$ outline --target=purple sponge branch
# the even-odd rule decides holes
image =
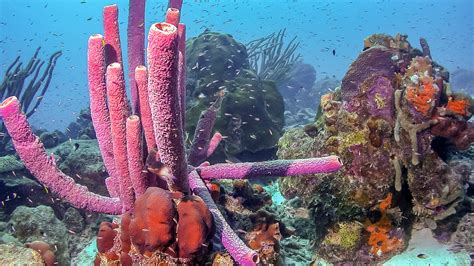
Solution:
[[[117,5],[113,4],[114,5],[105,6],[103,10],[103,20],[105,52],[106,56],[106,65],[116,62],[121,64],[123,64],[121,47],[119,26],[118,17],[119,10]]]
[[[135,82],[137,86],[138,91],[140,120],[143,128],[143,131],[148,152],[156,148],[156,141],[153,126],[152,115],[149,102],[148,93],[148,82],[147,78],[148,74],[146,67],[142,65],[136,67],[135,72]]]
[[[431,60],[431,55],[430,48],[426,39],[424,38],[420,38],[419,40],[422,50],[423,56],[428,56]]]
[[[259,261],[258,253],[246,246],[244,242],[236,235],[234,231],[227,222],[214,202],[206,186],[199,175],[196,171],[192,171],[189,175],[189,184],[193,193],[201,197],[206,204],[212,214],[213,214],[216,228],[216,233],[221,241],[225,248],[236,262],[240,265],[256,265]]]
[[[197,165],[205,160],[212,152],[208,153],[209,142],[216,118],[218,109],[220,105],[221,99],[220,97],[214,104],[204,111],[201,114],[196,127],[193,140],[189,152],[188,159],[188,163],[193,166],[197,166]],[[220,141],[220,138],[217,143],[213,142],[212,151],[214,151]]]
[[[168,4],[168,8],[175,8],[179,10],[183,9],[182,8],[183,0],[169,0]]]
[[[328,156],[328,157],[304,159],[292,160],[281,160],[247,163],[225,164],[217,164],[209,166],[197,168],[197,170],[203,179],[244,179],[262,176],[290,176],[321,173],[329,173],[337,171],[343,166],[338,156]]]
[[[159,154],[162,162],[169,168],[171,175],[177,177],[176,182],[169,183],[170,189],[181,191],[185,193],[189,193],[189,186],[187,180],[187,164],[185,154],[182,123],[180,117],[181,116],[178,98],[177,82],[178,44],[178,32],[176,27],[167,23],[157,23],[152,25],[149,32],[147,53],[149,66],[148,71],[148,94],[154,129],[155,136]]]
[[[144,194],[147,188],[146,175],[143,171],[144,167],[142,158],[143,158],[142,154],[141,135],[142,137],[141,130],[140,119],[137,115],[133,115],[127,118],[126,127],[126,137],[128,161],[128,167],[130,179],[134,189],[135,194],[135,198],[137,198],[141,195]]]
[[[220,132],[216,132],[212,137],[208,144],[206,158],[212,155],[218,146],[221,141],[223,137]]]
[[[120,179],[120,198],[123,204],[124,211],[128,211],[133,207],[134,199],[134,193],[128,169],[128,163],[126,139],[126,121],[129,111],[126,97],[124,76],[122,66],[118,63],[112,63],[107,68],[106,76],[107,78],[106,84],[110,119],[111,123],[112,140],[115,163]]]
[[[85,187],[75,183],[73,179],[65,174],[57,168],[53,156],[48,156],[44,147],[37,136],[33,134],[30,126],[24,113],[21,112],[21,107],[17,98],[13,96],[6,99],[0,105],[0,115],[12,139],[13,144],[19,156],[28,170],[42,183],[61,198],[70,203],[77,208],[82,208],[91,211],[113,214],[120,214],[122,210],[122,205],[118,198],[109,198],[98,195],[91,192]]]
[[[144,36],[145,32],[144,28],[145,16],[145,0],[129,0],[129,10],[127,34],[128,47],[127,51],[128,55],[128,65],[129,79],[131,94],[131,101],[132,111],[134,114],[138,114],[139,104],[137,86],[135,79],[135,71],[136,67],[145,64],[144,53]]]
[[[181,114],[182,125],[183,129],[185,128],[186,98],[186,26],[179,22],[178,29],[179,42],[178,47],[179,54],[178,63],[178,93],[179,103]]]
[[[90,99],[90,105],[92,121],[96,134],[99,147],[105,167],[110,176],[106,181],[107,188],[110,195],[114,197],[119,195],[119,177],[115,165],[112,141],[112,137],[110,129],[111,125],[107,104],[106,87],[106,71],[104,39],[102,35],[98,34],[90,36],[88,43],[88,83]]]

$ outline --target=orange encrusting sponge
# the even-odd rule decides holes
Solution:
[[[399,249],[403,247],[403,240],[395,236],[390,236],[390,232],[392,228],[391,222],[386,213],[386,210],[390,207],[392,199],[392,195],[390,192],[385,199],[379,204],[379,208],[382,213],[382,217],[378,222],[368,225],[366,229],[370,234],[368,241],[368,245],[371,247],[370,252],[371,254],[379,256]]]
[[[448,102],[446,106],[446,109],[456,114],[463,116],[467,116],[470,103],[468,99],[461,99],[457,100],[452,97],[449,97]]]
[[[425,76],[422,80],[422,86],[416,85],[408,86],[406,90],[406,97],[409,102],[413,105],[416,110],[426,116],[430,115],[430,111],[431,111],[435,101],[438,92],[438,88],[433,83],[433,79]]]

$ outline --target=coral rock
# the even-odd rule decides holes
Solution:
[[[51,249],[51,247],[46,243],[42,241],[35,241],[30,243],[25,243],[26,247],[30,248],[38,252],[41,256],[46,266],[52,266],[54,265],[56,261],[54,253]]]

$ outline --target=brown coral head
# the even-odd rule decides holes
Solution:
[[[137,198],[133,216],[130,222],[129,230],[131,241],[142,255],[146,251],[153,252],[157,250],[162,251],[166,250],[169,245],[175,240],[175,230],[176,224],[174,221],[176,218],[176,208],[169,192],[160,188],[154,187],[149,187],[144,194]]]
[[[97,235],[97,246],[98,250],[100,253],[104,253],[108,251],[113,247],[114,243],[114,239],[117,234],[117,233],[114,229],[118,226],[109,222],[102,222],[99,227],[99,231]]]
[[[41,256],[46,266],[50,266],[55,265],[56,261],[54,253],[51,249],[51,247],[46,242],[40,241],[33,241],[35,242],[26,243],[25,246],[34,250],[38,252]]]

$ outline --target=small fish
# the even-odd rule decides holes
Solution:
[[[88,21],[92,20],[92,17],[87,18],[87,22]]]
[[[421,253],[416,256],[421,259],[425,259],[428,257],[426,256],[428,255]]]
[[[79,147],[79,143],[75,143],[74,146],[74,152],[75,150],[76,152]]]
[[[336,54],[336,50],[334,48],[332,51],[333,56],[337,55]]]

